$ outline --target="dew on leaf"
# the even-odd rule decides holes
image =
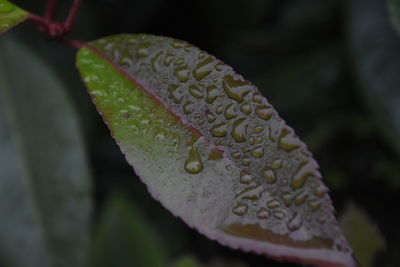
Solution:
[[[267,202],[267,207],[271,209],[275,209],[280,207],[280,202],[277,200],[273,199]]]
[[[232,210],[233,213],[238,216],[242,216],[246,214],[248,210],[248,205],[243,203],[239,203],[235,205]]]
[[[267,183],[272,184],[274,184],[276,181],[276,177],[274,171],[270,168],[267,167],[263,169],[263,173],[264,179]]]
[[[277,159],[273,161],[271,165],[273,167],[271,168],[278,169],[282,167],[282,159]]]
[[[283,211],[279,210],[274,210],[273,213],[273,215],[275,218],[280,220],[285,218],[285,213]]]
[[[260,219],[266,219],[270,218],[271,214],[271,213],[268,209],[261,207],[263,208],[260,208],[257,212],[257,217]]]
[[[245,166],[250,166],[251,161],[250,158],[249,158],[246,156],[244,156],[242,160],[242,165]]]
[[[233,124],[232,135],[234,139],[237,143],[246,141],[246,136],[247,126],[248,126],[245,118],[239,118],[241,119],[237,119]]]
[[[262,146],[259,146],[255,147],[252,151],[252,156],[256,158],[260,158],[264,156],[264,148]]]
[[[250,104],[246,102],[242,103],[240,107],[240,111],[245,114],[248,115],[251,113],[252,109]]]
[[[251,186],[250,186],[245,189],[236,196],[239,197],[243,199],[254,200],[259,200],[264,190],[262,186],[258,184],[255,185]]]
[[[291,185],[291,187],[295,190],[303,187],[309,177],[313,176],[313,174],[309,169],[309,162],[305,162],[307,161],[301,163],[297,172],[296,172],[292,178]]]
[[[213,64],[211,64],[214,60],[210,57],[207,58],[198,64],[197,65],[193,70],[193,76],[199,81],[201,80],[211,73],[213,69]]]
[[[215,121],[217,119],[216,115],[214,115],[211,111],[207,110],[206,111],[206,118],[209,123],[211,123]]]
[[[227,120],[229,120],[236,117],[237,116],[236,105],[233,103],[229,104],[228,104],[225,109],[224,115]]]
[[[294,231],[299,229],[301,226],[303,222],[302,216],[299,212],[295,212],[292,218],[288,221],[287,226],[290,231]]]
[[[252,97],[252,100],[253,102],[261,104],[263,102],[263,98],[261,94],[259,92],[255,92]]]
[[[211,85],[207,87],[206,103],[211,104],[220,96],[220,91],[217,86],[213,85]]]
[[[185,165],[184,167],[187,172],[191,174],[197,174],[203,170],[203,164],[199,153],[196,145],[193,145],[190,150],[189,153],[189,155],[186,161],[185,160]]]
[[[279,148],[287,152],[290,152],[300,147],[300,145],[299,141],[295,138],[294,138],[292,133],[286,128],[285,127],[282,131],[278,141],[278,144]]]
[[[203,95],[203,90],[201,89],[197,86],[192,84],[192,85],[189,86],[189,91],[192,96],[199,99],[203,98],[204,94]]]
[[[271,106],[261,105],[260,105],[256,107],[255,111],[257,116],[261,119],[265,120],[269,120],[271,117],[273,113],[272,112]]]
[[[225,75],[223,79],[223,87],[225,91],[225,92],[228,96],[229,97],[237,101],[237,102],[241,102],[243,101],[245,96],[250,92],[250,88],[248,83],[247,81],[235,80],[232,76],[228,75]]]
[[[216,137],[225,137],[227,134],[227,124],[225,122],[220,122],[222,123],[215,124],[213,127],[212,125],[211,131],[210,129],[212,135]]]
[[[181,66],[183,67],[179,67],[175,68],[174,74],[176,78],[177,77],[180,82],[186,82],[188,79],[188,67],[186,66]]]
[[[240,174],[240,183],[248,185],[249,184],[253,181],[253,177],[245,172],[243,170]]]

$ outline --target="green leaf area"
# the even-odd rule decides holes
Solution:
[[[77,66],[96,106],[127,159],[155,198],[174,214],[206,236],[228,246],[266,255],[278,259],[284,259],[316,265],[328,264],[354,266],[351,249],[337,225],[330,199],[315,161],[306,147],[280,117],[269,102],[260,93],[257,88],[216,58],[185,42],[169,38],[150,35],[138,34],[110,36],[91,43],[80,49],[77,58]]]
[[[90,189],[89,185],[90,177],[83,143],[76,115],[63,86],[49,67],[19,42],[8,37],[0,39],[0,242],[0,265],[18,267],[84,266],[89,241]]]
[[[24,10],[19,8],[16,6],[5,0],[0,0],[0,34],[1,34],[8,30],[27,19],[29,15],[29,13]]]

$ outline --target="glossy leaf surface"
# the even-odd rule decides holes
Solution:
[[[27,19],[29,15],[29,13],[17,7],[9,2],[5,0],[0,0],[0,34],[1,34],[20,23]]]
[[[185,42],[163,37],[139,34],[111,36],[91,43],[79,51],[77,64],[95,104],[129,162],[147,186],[152,195],[173,213],[208,237],[228,246],[267,255],[279,259],[287,259],[316,265],[355,266],[351,250],[341,232],[333,215],[333,208],[315,161],[309,151],[256,88],[226,65],[214,57]]]
[[[0,239],[0,262],[1,266],[26,267],[84,266],[89,236],[90,197],[89,190],[89,173],[77,118],[63,86],[51,70],[19,42],[11,40],[6,36],[0,39]]]

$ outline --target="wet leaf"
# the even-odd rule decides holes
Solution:
[[[149,227],[149,223],[145,221],[143,217],[133,205],[124,196],[115,194],[108,201],[101,217],[100,223],[97,229],[93,243],[92,256],[92,262],[91,266],[99,267],[120,266],[143,266],[162,267],[167,266],[164,248]]]
[[[348,32],[351,46],[351,50],[356,68],[356,74],[360,87],[363,98],[375,117],[375,123],[382,136],[385,137],[391,147],[400,155],[400,140],[398,137],[400,134],[400,91],[397,89],[400,82],[399,70],[400,72],[400,49],[399,51],[400,40],[391,26],[387,14],[386,6],[384,1],[376,0],[353,0],[349,2]]]
[[[59,80],[47,66],[20,43],[6,37],[0,39],[0,219],[0,263],[5,266],[26,267],[84,266],[88,241],[90,207],[89,188],[89,176],[83,144],[75,112]]]
[[[393,26],[395,27],[398,32],[400,32],[400,1],[398,0],[387,0],[388,2],[389,9]]]
[[[278,115],[272,106],[255,87],[225,64],[214,57],[185,42],[163,37],[139,34],[112,36],[95,41],[80,50],[77,59],[77,65],[95,104],[129,162],[147,186],[153,197],[161,201],[166,208],[208,237],[230,247],[267,255],[271,257],[318,265],[325,264],[355,266],[350,248],[337,225],[330,199],[322,182],[317,164],[306,147]]]
[[[368,215],[354,203],[349,203],[340,219],[340,224],[346,237],[348,238],[349,242],[354,250],[355,255],[356,255],[360,262],[364,267],[374,266],[374,258],[377,252],[381,250],[385,247],[385,243],[383,238],[379,230]]]
[[[29,13],[24,10],[21,9],[16,6],[5,0],[0,0],[0,34],[1,34],[8,30],[27,19],[29,15]]]

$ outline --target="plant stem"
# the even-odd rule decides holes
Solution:
[[[47,4],[46,9],[44,13],[43,18],[49,20],[49,21],[53,19],[54,15],[54,12],[57,4],[57,0],[47,0]]]
[[[80,6],[81,1],[79,0],[73,0],[73,2],[70,9],[66,20],[64,23],[65,31],[68,32],[70,31],[74,22],[78,11]]]

